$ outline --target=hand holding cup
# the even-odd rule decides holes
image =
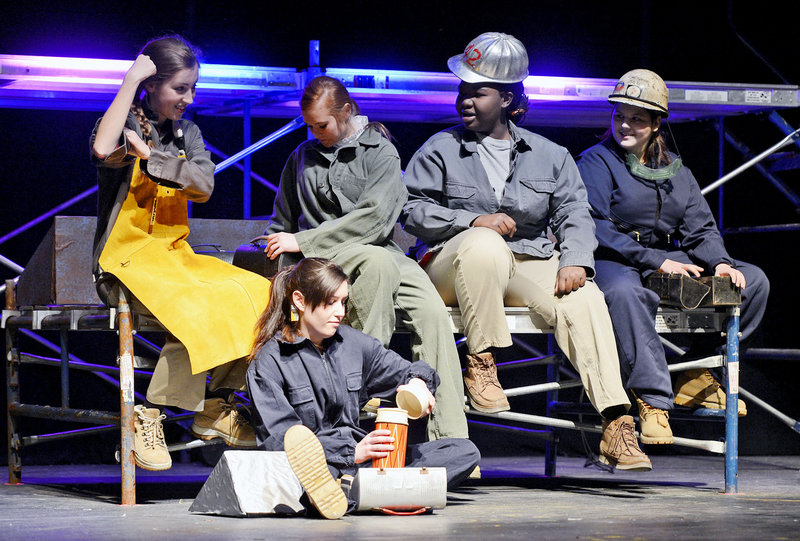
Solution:
[[[399,408],[406,410],[410,419],[418,419],[430,413],[435,405],[435,398],[428,388],[425,382],[419,378],[412,378],[407,384],[401,385],[397,388],[397,392],[396,401]]]
[[[356,444],[354,462],[359,464],[371,459],[385,458],[395,449],[392,434],[389,430],[382,429],[378,430],[374,430],[366,435],[362,440]]]

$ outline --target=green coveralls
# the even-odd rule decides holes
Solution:
[[[435,396],[437,403],[428,423],[428,438],[468,437],[460,364],[445,306],[426,274],[415,261],[407,257],[392,239],[393,228],[408,196],[401,174],[399,156],[394,146],[375,129],[369,126],[355,142],[336,148],[325,148],[317,140],[304,142],[292,154],[284,167],[271,221],[265,233],[289,232],[294,233],[303,257],[326,257],[340,265],[349,276],[351,284],[347,316],[351,325],[389,345],[397,320],[412,333],[412,351],[414,360],[422,359],[436,370],[441,380]]]

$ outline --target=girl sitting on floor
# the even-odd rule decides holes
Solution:
[[[341,323],[348,298],[348,279],[342,268],[331,261],[320,258],[307,258],[275,275],[269,305],[258,321],[256,339],[247,373],[247,381],[253,406],[253,423],[259,448],[272,451],[285,450],[312,503],[327,518],[338,518],[357,504],[349,501],[333,479],[345,475],[354,475],[373,458],[386,457],[394,442],[386,430],[365,431],[358,424],[361,409],[371,397],[392,398],[404,385],[422,388],[429,399],[428,413],[435,404],[434,393],[439,382],[437,374],[423,361],[410,362],[382,346],[378,340]],[[447,467],[448,488],[455,487],[465,479],[479,462],[479,451],[469,439],[445,438],[409,446],[406,466]],[[298,424],[311,430],[298,429]]]

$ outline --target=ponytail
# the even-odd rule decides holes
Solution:
[[[137,94],[132,103],[130,109],[132,114],[135,116],[139,123],[145,142],[152,138],[151,133],[151,125],[144,112],[141,100],[139,97],[141,91],[137,91]]]
[[[288,339],[297,335],[298,322],[291,320],[291,292],[287,296],[287,284],[294,267],[287,267],[275,275],[272,281],[269,301],[267,307],[258,320],[255,327],[255,337],[253,350],[248,357],[248,362],[252,361],[262,347],[280,331],[283,338]]]
[[[348,279],[341,267],[329,260],[322,258],[305,258],[295,265],[282,270],[273,278],[270,297],[267,307],[256,322],[254,345],[251,353],[248,357],[248,363],[253,360],[263,346],[280,332],[281,338],[288,341],[297,337],[299,333],[299,321],[292,321],[291,312],[293,305],[292,296],[295,291],[299,291],[304,297],[306,310],[312,310],[334,296],[337,290]]]
[[[645,149],[644,154],[645,165],[652,168],[659,168],[673,163],[668,151],[668,145],[665,136],[660,129],[651,139],[648,143]]]

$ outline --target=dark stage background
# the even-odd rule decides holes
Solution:
[[[73,2],[5,3],[0,14],[0,54],[18,54],[133,59],[140,46],[151,37],[177,31],[205,51],[205,62],[306,68],[309,39],[321,40],[322,66],[446,71],[446,58],[460,52],[470,39],[487,30],[512,33],[528,47],[531,74],[614,78],[635,67],[651,68],[668,80],[749,83],[797,84],[800,80],[796,49],[796,19],[787,14],[795,2],[628,2],[623,9],[604,2],[357,2],[263,2],[248,9],[236,2]],[[11,231],[94,184],[95,172],[88,159],[88,136],[99,113],[0,109],[0,235]],[[798,232],[728,236],[726,240],[731,255],[761,265],[772,281],[772,295],[758,346],[797,349],[795,268]],[[726,227],[798,222],[796,211],[763,177],[751,170],[725,186],[724,223]],[[741,384],[796,419],[800,414],[796,385],[800,371],[796,362],[744,358]],[[753,405],[741,424],[740,449],[745,454],[797,454],[800,437]],[[711,121],[672,126],[680,151],[702,186],[717,178],[717,133]],[[111,461],[115,439],[111,435],[63,444],[47,444],[25,450],[25,462]],[[232,168],[218,176],[216,191],[208,204],[194,206],[194,217],[239,218],[242,212],[241,174]],[[114,409],[118,394],[88,374],[72,373],[73,407]],[[195,116],[209,142],[230,155],[243,148],[241,119]],[[57,369],[26,366],[23,372],[23,401],[59,404]],[[762,117],[741,117],[727,120],[726,127],[757,152],[784,137]],[[286,156],[306,135],[300,130],[253,155],[253,170],[276,184]],[[426,138],[446,125],[388,123],[405,164]],[[50,220],[1,245],[0,253],[24,266],[51,224]],[[575,155],[596,142],[601,130],[532,128],[568,148]],[[485,454],[541,447],[539,443],[472,429]],[[97,362],[113,362],[115,343],[109,336],[86,343],[73,337],[77,356]],[[254,182],[253,215],[271,214],[272,193]],[[254,119],[252,127],[254,141],[283,125],[285,120]],[[25,433],[63,430],[65,426],[24,419]],[[66,210],[63,214],[92,215],[97,211],[92,198]],[[724,170],[730,171],[744,160],[727,146]],[[738,37],[738,31],[780,72],[768,68]],[[798,191],[798,173],[790,172],[780,176]],[[797,109],[783,114],[792,125],[800,124]],[[0,279],[13,278],[13,272],[0,265]],[[50,355],[24,340],[23,349]],[[716,193],[708,198],[716,213]],[[695,429],[679,429],[683,436]]]

